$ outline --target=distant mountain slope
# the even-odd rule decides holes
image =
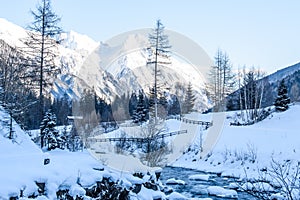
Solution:
[[[148,45],[147,35],[133,34],[129,35],[118,43],[104,43],[96,42],[87,36],[79,34],[73,31],[61,34],[62,43],[57,46],[57,54],[59,55],[55,62],[61,69],[61,75],[58,76],[52,88],[48,88],[49,93],[55,98],[59,98],[66,94],[71,98],[76,98],[80,97],[84,88],[94,88],[97,94],[111,103],[116,95],[120,96],[124,93],[130,93],[142,89],[147,92],[150,85],[153,85],[153,66],[147,66],[147,53],[145,49]],[[175,93],[179,84],[182,87],[186,87],[189,80],[192,84],[197,98],[195,109],[200,110],[205,110],[208,106],[208,101],[204,91],[204,80],[194,66],[174,57],[171,64],[168,68],[160,67],[161,75],[160,80],[162,80],[161,84],[166,88],[171,88],[170,92]],[[0,19],[0,39],[6,42],[13,47],[21,47],[25,45],[20,40],[28,35],[26,30],[4,19]],[[141,48],[131,51],[137,46]],[[178,93],[183,96],[184,91]]]
[[[287,84],[288,94],[289,98],[290,96],[291,102],[299,102],[300,100],[300,63],[297,63],[297,64],[284,68],[257,81],[264,84],[263,96],[262,101],[262,107],[267,107],[273,105],[275,100],[277,96],[277,91],[280,81],[284,79],[286,86]],[[239,107],[239,89],[228,96],[227,99],[230,105],[230,109],[235,110],[241,109]]]
[[[261,105],[265,107],[268,106],[273,105],[274,102],[277,96],[277,89],[280,81],[284,79],[287,86],[288,92],[288,96],[290,97],[291,101],[291,102],[295,102],[300,101],[300,63],[297,63],[297,64],[284,68],[270,75],[265,77],[258,81],[266,82],[264,92],[263,105]]]
[[[299,70],[300,70],[300,62],[298,63],[297,63],[288,67],[281,69],[267,76],[266,79],[267,77],[270,83],[271,83],[279,81],[288,76]]]
[[[136,91],[142,88],[145,92],[149,92],[149,87],[152,87],[154,83],[154,65],[147,65],[149,57],[149,53],[146,47],[149,47],[147,35],[134,33],[123,38],[121,37],[120,41],[116,44],[113,43],[101,44],[98,50],[92,53],[94,58],[93,67],[96,69],[91,71],[99,70],[101,68],[113,76],[115,80],[122,83],[123,93]],[[189,82],[191,82],[197,99],[194,108],[197,110],[205,110],[208,106],[208,100],[205,94],[205,80],[199,72],[199,66],[195,66],[182,60],[175,56],[171,56],[171,64],[162,66],[158,65],[159,74],[158,79],[158,83],[162,88],[167,89],[170,93],[179,95],[179,98],[184,98],[184,88],[186,88]],[[87,73],[84,69],[81,73]],[[95,78],[93,82],[97,82]]]

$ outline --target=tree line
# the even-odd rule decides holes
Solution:
[[[274,105],[277,111],[283,111],[287,109],[290,102],[287,89],[284,80],[281,81],[272,85],[266,77],[265,79],[265,73],[257,67],[246,68],[246,65],[242,69],[238,69],[237,72],[233,72],[229,57],[226,52],[219,49],[216,54],[215,59],[215,65],[211,67],[209,75],[209,81],[207,85],[207,93],[212,102],[212,110],[216,112],[235,110],[240,110],[239,116],[243,124],[252,124],[265,118],[270,114],[270,110],[263,109],[267,106]],[[278,89],[276,94],[274,94],[274,87]],[[283,108],[279,109],[279,104]],[[241,125],[239,121],[236,125]]]

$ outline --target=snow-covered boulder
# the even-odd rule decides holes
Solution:
[[[166,183],[168,185],[185,185],[185,181],[176,179],[175,178],[171,178],[167,180]]]
[[[189,178],[190,180],[203,181],[208,181],[210,177],[210,175],[202,174],[196,174],[194,175],[190,175]]]
[[[75,184],[71,186],[69,194],[74,198],[76,198],[76,196],[81,197],[85,195],[86,193],[86,192],[82,187],[77,184]]]
[[[135,194],[131,193],[130,195],[130,199],[134,200],[138,200],[142,199],[145,200],[162,199],[166,199],[166,195],[160,191],[156,191],[148,189],[143,186],[142,185],[141,190],[138,194]]]
[[[203,185],[196,185],[189,191],[193,194],[198,195],[208,195],[207,186]]]
[[[269,192],[273,192],[274,190],[274,189],[269,183],[263,182],[258,182],[253,184],[253,189],[256,191],[261,192],[259,191]]]
[[[238,198],[238,195],[236,191],[234,190],[229,189],[225,189],[219,186],[210,186],[206,189],[208,190],[208,194],[211,195],[219,197],[228,198]]]
[[[234,189],[235,190],[239,188],[240,186],[236,183],[230,183],[228,187],[230,189]]]
[[[279,193],[275,193],[277,194],[272,194],[270,197],[270,199],[283,200],[285,199],[283,195]]]
[[[175,192],[174,192],[172,193],[168,196],[168,199],[171,200],[184,200],[188,199],[188,198],[179,193]]]
[[[252,183],[248,182],[244,183],[241,187],[243,191],[244,190],[248,191],[253,190],[254,187]]]

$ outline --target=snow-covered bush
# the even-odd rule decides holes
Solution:
[[[224,152],[222,152],[224,162],[230,161],[231,159],[231,162],[237,161],[241,161],[243,165],[246,161],[247,161],[254,164],[257,158],[257,149],[254,144],[250,143],[247,144],[247,149],[234,149],[234,150],[227,148],[225,148]]]
[[[78,133],[75,125],[72,125],[72,127],[70,131],[70,133],[68,133],[65,131],[64,130],[65,134],[63,135],[65,135],[67,139],[66,138],[67,147],[69,150],[74,152],[77,151],[82,151],[83,149],[83,142],[81,138]]]
[[[56,116],[49,110],[45,115],[42,121],[40,126],[41,134],[41,145],[42,147],[46,146],[47,148],[47,150],[52,150],[56,148],[64,148],[65,146],[65,144],[66,138],[61,136],[56,128]]]
[[[300,162],[294,162],[290,160],[287,160],[282,163],[272,159],[270,166],[257,171],[259,172],[257,179],[247,179],[247,173],[245,180],[242,184],[238,183],[239,189],[246,192],[251,195],[259,199],[279,199],[296,200],[300,200]],[[281,198],[274,198],[279,197]]]
[[[240,112],[236,112],[234,116],[232,118],[232,122],[231,120],[230,125],[235,126],[242,126],[251,125],[255,123],[259,122],[267,118],[272,112],[273,111],[269,108],[265,109],[264,107],[263,109],[259,109],[255,110],[256,116],[253,120],[251,117],[248,116],[250,115],[247,110],[242,111]]]
[[[124,151],[126,151],[130,152],[134,145],[133,146],[132,142],[126,141],[127,136],[125,132],[123,131],[121,131],[120,140],[121,138],[121,140],[115,143],[116,151],[116,153],[124,153]]]

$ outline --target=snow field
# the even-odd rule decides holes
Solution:
[[[25,199],[32,195],[35,196],[40,195],[40,189],[37,184],[45,184],[45,192],[46,196],[38,196],[37,199],[56,199],[56,191],[61,190],[68,189],[70,195],[74,197],[79,196],[84,196],[86,192],[84,188],[88,188],[95,185],[97,181],[101,181],[106,177],[123,187],[128,189],[136,184],[141,184],[148,181],[155,175],[151,172],[162,170],[159,168],[153,168],[149,175],[145,175],[142,179],[134,176],[130,173],[123,171],[119,171],[109,167],[105,166],[100,162],[92,157],[89,152],[85,151],[81,152],[70,152],[66,150],[55,150],[45,153],[41,151],[37,145],[32,142],[30,137],[20,129],[20,128],[14,121],[15,139],[11,140],[6,137],[7,129],[2,120],[8,117],[7,113],[0,107],[0,140],[0,199],[8,199],[11,197],[18,197],[22,194]],[[160,196],[165,198],[164,194],[159,191],[155,191],[144,188],[145,191],[137,194],[130,192],[130,196],[136,196],[140,199],[146,199],[151,196],[155,197]],[[135,169],[146,174],[151,169],[136,163],[130,163],[129,159],[129,164],[136,167]],[[50,158],[50,163],[44,166],[44,163],[44,158]]]
[[[296,161],[300,160],[299,154],[300,150],[300,134],[299,136],[300,124],[298,118],[300,111],[300,105],[293,105],[286,112],[280,113],[274,113],[265,120],[249,126],[230,126],[230,116],[234,116],[234,112],[226,113],[227,117],[225,121],[223,129],[220,138],[214,148],[211,149],[209,153],[205,158],[201,159],[192,152],[188,152],[176,161],[173,166],[192,168],[204,171],[223,173],[222,176],[228,176],[239,177],[244,175],[244,169],[250,168],[247,172],[250,177],[257,174],[257,169],[262,169],[270,165],[272,158],[277,161],[283,162],[286,160]]]
[[[229,126],[236,112],[227,112],[221,135],[216,145],[210,150],[206,156],[202,158],[196,153],[198,149],[192,149],[185,152],[186,153],[171,165],[174,167],[182,167],[220,174],[223,177],[229,177],[238,178],[237,182],[242,181],[245,183],[241,185],[234,183],[228,183],[228,188],[232,190],[241,189],[247,190],[252,189],[256,191],[267,191],[273,193],[272,196],[284,199],[282,194],[276,193],[274,187],[279,187],[280,185],[273,177],[267,174],[274,165],[278,164],[282,167],[289,169],[288,173],[292,175],[296,173],[296,168],[297,164],[300,159],[299,155],[300,147],[300,134],[299,136],[300,125],[298,117],[300,112],[300,104],[294,104],[285,112],[280,113],[276,112],[271,114],[267,119],[250,126]],[[293,190],[293,196],[299,195],[299,190]],[[222,189],[219,190],[221,195]]]

